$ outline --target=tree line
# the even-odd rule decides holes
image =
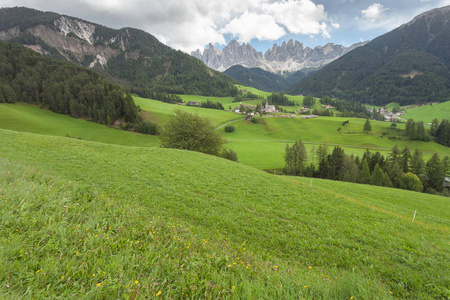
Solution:
[[[308,152],[300,139],[292,145],[286,145],[284,158],[286,163],[283,171],[286,175],[312,177],[389,187],[436,194],[442,193],[447,194],[444,188],[444,182],[450,171],[450,159],[446,156],[442,158],[435,154],[425,163],[423,154],[418,148],[412,151],[406,146],[401,150],[397,145],[393,147],[387,158],[378,152],[373,153],[367,149],[362,156],[347,155],[341,147],[337,146],[330,153],[327,145],[321,144],[315,151],[314,146],[311,153],[312,163],[308,163]]]

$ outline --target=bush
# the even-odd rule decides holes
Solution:
[[[156,123],[152,123],[148,121],[142,121],[144,122],[140,122],[135,125],[135,130],[136,132],[144,134],[157,135],[159,134],[159,129],[157,124]]]
[[[418,192],[422,192],[423,188],[423,186],[419,178],[414,174],[410,172],[407,173],[402,175],[400,179],[400,188],[408,190],[410,190]]]
[[[235,127],[232,125],[227,125],[229,126],[225,126],[225,132],[230,133],[235,131]]]
[[[252,117],[251,122],[253,123],[257,123],[258,121],[259,120],[255,117]]]
[[[221,157],[222,157],[229,160],[237,162],[238,161],[238,157],[235,151],[231,149],[227,150],[228,149],[223,149],[222,154],[221,152]]]
[[[175,109],[175,113],[166,124],[160,135],[161,143],[162,147],[169,148],[181,149],[200,152],[218,156],[221,152],[226,141],[214,127],[208,118],[202,117],[197,114],[193,114],[179,109]]]

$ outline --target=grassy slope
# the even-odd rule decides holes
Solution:
[[[86,140],[125,145],[144,146],[155,146],[159,145],[159,140],[157,137],[132,133],[114,129],[95,123],[82,120],[40,109],[38,107],[26,104],[0,104],[0,128],[21,131],[50,135],[63,136],[68,135]]]
[[[208,117],[215,126],[219,126],[231,121],[244,118],[243,116],[230,112],[220,110],[212,109],[206,109],[197,107],[177,105],[165,103],[158,101],[137,97],[133,97],[136,105],[140,106],[142,110],[149,112],[147,116],[151,121],[156,122],[162,124],[168,120],[173,113],[174,109],[181,109],[189,112],[198,114],[202,116]]]
[[[229,112],[168,104],[157,101],[139,98],[135,98],[136,102],[145,111],[144,115],[151,120],[160,124],[164,124],[176,108],[187,110],[208,117],[217,127],[231,121],[237,130],[232,133],[225,133],[223,128],[219,129],[229,141],[228,147],[236,151],[242,163],[262,169],[275,169],[284,167],[283,155],[286,143],[301,139],[305,142],[309,152],[316,144],[323,143],[345,145],[344,150],[349,154],[362,155],[366,147],[377,150],[386,156],[395,144],[402,148],[406,145],[411,149],[419,148],[426,153],[440,153],[446,155],[450,154],[450,149],[434,143],[401,141],[388,139],[383,133],[389,124],[384,122],[372,122],[373,132],[368,135],[361,132],[365,120],[357,119],[322,117],[312,120],[265,118],[257,124],[241,120],[243,116]],[[160,140],[156,137],[143,135],[117,130],[101,125],[42,110],[33,106],[21,104],[0,104],[0,128],[50,135],[65,136],[66,134],[87,140],[116,144],[138,146],[158,146]],[[344,120],[350,120],[349,124],[341,126]],[[340,133],[336,130],[342,127]],[[431,155],[426,155],[426,159]]]
[[[392,140],[382,133],[387,130],[389,123],[372,121],[373,132],[365,135],[362,131],[365,120],[361,119],[351,118],[319,117],[320,118],[307,120],[298,118],[292,119],[265,118],[256,125],[246,120],[233,123],[236,128],[235,132],[225,134],[226,138],[230,140],[229,147],[237,152],[240,162],[262,169],[281,168],[284,164],[283,158],[285,145],[301,138],[309,150],[316,144],[324,143],[332,145],[342,145],[347,154],[362,155],[366,148],[381,152],[382,154],[387,155],[396,143],[401,149],[407,145],[410,149],[420,148],[424,153],[439,153],[443,155],[450,155],[450,149],[436,143],[429,143],[413,141]],[[347,120],[351,121],[343,127],[341,123]],[[400,129],[405,125],[399,124]],[[341,131],[336,130],[341,126]]]
[[[448,242],[450,213],[447,198],[383,188],[302,178],[276,177],[243,165],[197,153],[155,148],[133,148],[0,130],[0,203],[3,214],[0,225],[1,249],[0,282],[0,293],[7,298],[40,298],[52,296],[87,298],[129,298],[138,294],[149,297],[161,291],[161,298],[192,298],[209,297],[273,299],[278,298],[345,299],[384,299],[390,296],[419,298],[448,297],[450,252]],[[416,222],[411,222],[413,208],[418,210]]]
[[[406,114],[403,117],[406,119],[412,118],[416,121],[422,121],[426,124],[431,123],[434,118],[437,118],[440,122],[443,119],[450,119],[450,101],[445,102],[433,105],[426,105],[411,109],[408,109]]]

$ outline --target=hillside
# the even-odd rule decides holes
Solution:
[[[8,298],[76,297],[80,299],[141,296],[171,298],[225,297],[233,299],[252,298],[357,299],[390,298],[448,298],[450,252],[448,246],[448,198],[367,186],[298,178],[273,176],[246,166],[199,153],[156,148],[126,147],[0,130],[0,180],[2,188],[0,194],[3,216],[0,221],[1,250],[0,255],[3,262],[0,267],[1,294]],[[414,210],[418,210],[415,222],[411,222]]]
[[[235,94],[235,90],[231,79],[226,76],[207,67],[201,62],[187,54],[175,50],[161,43],[153,36],[143,31],[131,28],[125,28],[118,30],[112,29],[83,20],[50,12],[43,12],[26,8],[0,8],[0,39],[22,44],[40,53],[94,69],[137,93],[143,93],[148,89],[159,92],[164,91],[169,93],[211,95],[222,96]]]
[[[417,107],[418,108],[407,109],[406,113],[403,117],[407,119],[411,118],[417,121],[422,121],[426,124],[431,123],[436,117],[440,122],[444,119],[450,119],[450,101],[445,102],[431,105],[425,105]]]
[[[366,45],[352,51],[321,69],[321,70],[290,88],[289,92],[295,94],[312,94],[316,96],[333,96],[350,100],[377,105],[383,105],[394,101],[402,105],[446,101],[450,99],[450,51],[448,40],[450,33],[450,6],[449,6],[427,12],[418,16],[411,21],[390,32],[375,39]]]
[[[85,120],[81,119],[72,118],[66,115],[59,114],[40,108],[35,105],[20,103],[15,104],[0,104],[0,128],[17,131],[33,133],[52,136],[67,137],[83,140],[100,142],[104,143],[131,146],[150,147],[159,146],[159,138],[155,136],[140,134],[117,129]]]
[[[8,103],[25,102],[39,105],[57,113],[69,115],[78,118],[84,118],[99,123],[111,125],[114,121],[121,119],[125,122],[135,123],[139,120],[138,111],[130,94],[121,87],[110,83],[98,74],[85,68],[43,56],[25,47],[16,44],[0,41],[0,103]]]
[[[280,75],[275,73],[268,72],[260,68],[246,68],[240,65],[236,65],[231,67],[225,71],[223,73],[236,80],[245,86],[249,86],[263,91],[270,92],[278,92],[285,91],[292,85],[297,82],[302,80],[308,76],[316,71],[315,69],[304,69],[296,72],[287,76]]]

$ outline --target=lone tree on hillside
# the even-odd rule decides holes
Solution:
[[[372,131],[372,129],[371,124],[369,119],[366,119],[366,121],[364,125],[363,131],[365,132],[363,133],[370,133],[368,132]]]
[[[164,127],[160,135],[161,143],[162,147],[169,148],[181,149],[199,152],[219,156],[226,142],[222,137],[220,133],[214,130],[214,127],[209,119],[200,116],[196,114],[192,114],[182,110],[176,109],[174,114]]]

